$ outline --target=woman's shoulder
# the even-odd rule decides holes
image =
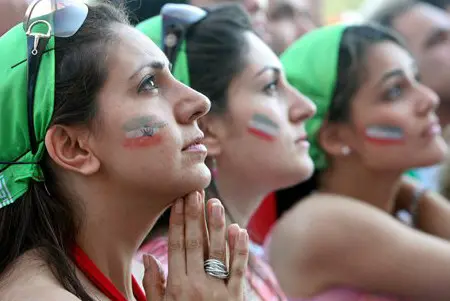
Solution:
[[[269,249],[270,262],[284,289],[288,295],[313,295],[331,288],[331,282],[341,277],[338,284],[345,286],[349,284],[348,279],[352,279],[349,275],[364,272],[365,263],[378,257],[379,246],[390,245],[394,247],[393,242],[398,241],[397,234],[404,235],[406,227],[382,210],[360,201],[346,197],[328,194],[317,194],[302,201],[284,215],[272,233]]]
[[[18,258],[8,270],[5,274],[0,276],[0,300],[5,301],[26,301],[30,300],[37,301],[79,301],[78,298],[63,288],[54,276],[50,269],[43,259],[34,251],[30,251]]]
[[[330,223],[324,223],[324,219],[331,221],[343,221],[349,218],[354,222],[362,221],[367,219],[384,217],[385,218],[390,218],[390,216],[383,211],[371,205],[350,197],[326,193],[316,193],[298,202],[292,209],[282,216],[277,226],[278,227],[283,227],[287,230],[297,228],[299,227],[292,227],[293,225],[306,224],[311,225],[312,221],[314,226],[327,225]],[[359,219],[362,215],[365,219]]]
[[[371,234],[379,232],[381,226],[388,228],[395,222],[390,215],[380,209],[365,203],[348,197],[330,194],[319,193],[302,200],[283,216],[275,227],[272,233],[270,248],[270,253],[275,252],[277,245],[289,245],[288,251],[283,251],[283,257],[286,261],[292,255],[297,263],[299,254],[305,262],[314,262],[310,256],[320,260],[322,256],[330,257],[329,250],[335,250],[331,254],[339,254],[338,250],[346,253],[354,247],[366,241]]]

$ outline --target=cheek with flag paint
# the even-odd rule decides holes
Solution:
[[[385,125],[371,125],[366,128],[365,133],[366,139],[370,142],[383,145],[400,144],[405,141],[405,136],[404,132],[400,127]]]
[[[167,126],[166,122],[157,121],[155,117],[151,116],[141,116],[130,120],[122,127],[125,132],[125,140],[123,146],[129,148],[135,148],[146,147],[156,145],[162,141],[162,137],[159,131]]]
[[[248,130],[251,134],[259,138],[267,141],[271,141],[275,140],[279,133],[279,125],[266,116],[262,114],[254,114],[251,119],[249,123]]]

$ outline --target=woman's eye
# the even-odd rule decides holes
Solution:
[[[273,95],[277,93],[278,89],[278,80],[277,80],[275,81],[274,81],[265,86],[263,90],[264,90],[265,93],[269,95]]]
[[[386,98],[389,100],[393,100],[401,96],[403,91],[403,89],[399,86],[398,85],[389,89],[386,94]]]
[[[158,88],[157,84],[156,86],[155,78],[153,75],[149,75],[145,77],[144,77],[140,84],[139,83],[138,92],[139,93],[152,91]]]

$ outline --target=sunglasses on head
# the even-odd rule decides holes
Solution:
[[[163,51],[169,60],[173,70],[176,62],[176,58],[181,45],[186,36],[186,34],[189,28],[203,19],[208,15],[207,11],[198,7],[185,4],[173,4],[169,3],[164,5],[161,10],[162,21],[163,25],[162,39],[163,43]]]
[[[34,124],[34,111],[35,93],[40,64],[41,60],[51,36],[65,38],[73,36],[82,26],[88,14],[88,7],[84,2],[75,0],[35,0],[29,6],[24,18],[23,25],[27,38],[27,62],[28,66],[27,87],[27,109],[28,129],[32,154],[36,154],[38,147]]]

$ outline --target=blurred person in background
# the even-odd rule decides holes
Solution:
[[[312,30],[322,25],[323,0],[269,0],[268,13],[268,24],[267,28],[270,38],[267,42],[275,53],[279,55],[297,39]],[[285,192],[281,191],[268,195],[251,219],[248,226],[250,230],[250,234],[255,243],[263,244],[264,239],[281,212],[291,205],[284,201],[282,196]]]
[[[266,30],[267,22],[267,0],[115,0],[113,1],[124,3],[130,13],[131,22],[136,25],[137,24],[152,17],[159,15],[160,11],[164,4],[171,3],[178,3],[188,4],[200,7],[205,7],[227,2],[233,2],[242,4],[251,17],[252,25],[255,31],[264,41],[269,42],[270,38]]]
[[[446,300],[450,295],[450,271],[446,268],[450,263],[450,204],[441,196],[424,190],[408,178],[401,177],[407,169],[439,163],[447,153],[447,146],[442,137],[436,115],[439,99],[435,92],[420,82],[420,74],[415,61],[407,49],[397,37],[380,27],[361,25],[335,25],[314,30],[295,42],[281,57],[288,81],[317,105],[317,113],[306,124],[315,171],[311,179],[296,186],[298,203],[280,219],[273,232],[269,251],[270,262],[287,296],[297,301],[424,300],[429,301]]]
[[[317,26],[317,24],[313,17],[313,6],[318,6],[318,1],[306,0],[269,0],[268,13],[268,24],[267,28],[271,38],[270,45],[276,54],[280,55],[285,49],[297,39]]]
[[[361,5],[361,13],[368,19],[382,24],[397,31],[406,41],[408,46],[417,59],[422,76],[422,81],[434,89],[440,96],[441,102],[438,112],[444,132],[450,131],[445,127],[450,121],[450,79],[450,48],[448,35],[450,27],[449,16],[439,8],[445,6],[450,0],[435,1],[391,0],[368,0]],[[295,193],[295,188],[278,191],[267,198],[250,222],[251,236],[261,244],[278,217],[291,208],[292,204],[296,202]],[[439,192],[440,163],[438,165],[410,171],[410,175],[419,179],[423,186]],[[306,3],[304,0],[296,3]],[[427,2],[438,6],[431,6]],[[443,138],[450,138],[449,134]],[[274,2],[283,0],[273,0]]]
[[[227,223],[235,223],[245,226],[266,195],[274,190],[290,186],[307,179],[311,173],[313,168],[305,136],[305,121],[315,113],[315,107],[307,99],[287,83],[281,63],[273,51],[259,38],[253,32],[247,15],[238,5],[228,4],[211,8],[204,17],[186,29],[185,46],[181,46],[174,60],[174,75],[181,81],[212,99],[212,108],[209,114],[202,119],[200,127],[205,133],[204,142],[208,150],[208,165],[213,175],[212,182],[205,192],[209,196],[223,196]],[[254,247],[252,243],[251,254],[246,275],[248,291],[246,300],[285,300],[271,269],[260,257],[261,248]],[[141,248],[141,252],[154,254],[163,264],[167,262],[167,220],[162,217],[147,241]],[[161,17],[156,17],[137,25],[140,29],[161,47]],[[194,11],[191,6],[180,5],[171,7],[182,9]],[[169,20],[168,16],[164,15],[163,20]],[[166,35],[163,41],[169,41]],[[225,256],[219,252],[218,257]]]
[[[29,0],[0,0],[0,37],[5,33],[11,28],[18,23],[21,22],[25,14],[28,4]]]
[[[324,25],[324,7],[325,5],[323,0],[310,0],[310,4],[311,14],[313,20],[316,25],[316,26],[320,26]]]
[[[439,95],[441,101],[438,111],[441,125],[445,126],[450,123],[450,77],[450,17],[444,10],[421,1],[403,0],[397,1],[387,1],[381,4],[373,11],[367,15],[368,20],[375,22],[392,29],[401,35],[410,50],[417,61],[421,76],[421,81],[432,89]]]
[[[268,31],[267,11],[268,7],[268,0],[233,0],[238,2],[242,2],[251,19],[253,29],[260,38],[267,43],[271,43],[272,36]]]
[[[429,3],[427,4],[433,5],[448,12],[450,12],[450,0],[423,0],[422,3]]]
[[[421,81],[436,92],[439,96],[441,100],[437,112],[441,125],[445,130],[450,121],[450,16],[443,10],[424,1],[401,0],[397,1],[386,1],[373,9],[367,16],[370,21],[376,22],[390,28],[400,34],[406,43],[416,60],[421,74]],[[439,189],[439,179],[442,165],[438,164],[433,166],[421,168],[416,171],[418,178],[425,187],[438,191]]]

